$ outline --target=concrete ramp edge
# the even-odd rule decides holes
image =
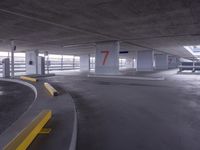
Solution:
[[[27,82],[15,79],[8,79],[0,78],[0,81],[4,81],[17,83],[27,86],[33,90],[35,94],[34,101],[37,99],[37,95],[38,95],[36,87],[31,84]]]
[[[73,129],[70,145],[69,150],[76,150],[77,141],[78,127],[78,123],[77,110],[74,102],[73,101],[74,105],[74,118]]]

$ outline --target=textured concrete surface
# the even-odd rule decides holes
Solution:
[[[48,108],[46,109],[51,109],[53,113],[53,116],[49,123],[45,126],[53,129],[49,135],[39,135],[34,141],[31,145],[28,150],[47,150],[45,149],[52,150],[58,149],[60,150],[64,150],[69,149],[70,144],[73,130],[74,116],[74,106],[73,101],[71,97],[67,92],[67,91],[63,89],[54,81],[44,79],[40,79],[40,83],[36,85],[37,88],[40,94],[38,97],[38,104],[35,105],[35,108],[33,105],[33,110],[39,109],[43,109]],[[43,81],[44,82],[47,81],[59,91],[59,95],[55,97],[50,96],[50,95],[46,90],[43,85]]]
[[[51,109],[53,114],[52,118],[51,119],[47,124],[45,127],[49,128],[53,129],[52,130],[49,135],[44,134],[38,135],[36,139],[33,142],[28,149],[31,150],[47,150],[45,149],[52,150],[58,149],[61,150],[65,150],[69,148],[71,141],[72,134],[73,130],[74,116],[74,106],[73,101],[70,95],[55,82],[51,82],[51,80],[47,80],[59,91],[59,95],[56,97],[52,97],[43,86],[43,83],[47,81],[46,79],[42,78],[40,78],[39,82],[33,83],[32,84],[36,87],[38,92],[38,96],[37,98],[27,112],[26,112],[11,126],[4,132],[0,135],[0,149],[3,149],[3,145],[4,146],[11,140],[24,128],[44,109]],[[16,111],[12,113],[17,113],[17,110],[13,110]]]
[[[41,109],[48,108],[53,109],[54,115],[52,119],[46,127],[52,127],[54,131],[49,135],[41,135],[34,141],[29,149],[33,150],[56,149],[62,150],[67,148],[70,143],[70,138],[72,129],[73,115],[73,108],[71,96],[74,100],[78,110],[78,137],[77,150],[129,150],[135,149],[140,150],[199,150],[200,146],[199,142],[200,138],[200,110],[199,93],[200,79],[199,75],[191,74],[176,74],[177,70],[159,72],[143,74],[145,76],[163,76],[167,79],[163,81],[146,81],[136,80],[114,79],[92,79],[87,77],[85,73],[81,73],[75,72],[75,76],[71,71],[68,75],[60,75],[46,78],[35,84],[40,93],[40,100],[35,103],[31,112],[24,115],[25,120],[18,120],[17,125],[20,126],[30,121]],[[43,81],[48,81],[61,91],[61,95],[54,98],[49,96],[42,86]],[[0,150],[2,144],[5,143],[5,138],[7,135],[7,141],[11,136],[16,134],[16,130],[11,127],[8,134],[4,133],[4,141],[0,135]]]
[[[3,132],[14,122],[25,112],[33,101],[35,96],[34,93],[31,88],[28,87],[24,85],[12,82],[2,81],[0,81],[0,134]]]
[[[61,51],[68,53],[87,53],[95,50],[91,43],[109,40],[118,40],[123,41],[122,45],[122,49],[135,50],[140,50],[155,49],[182,56],[192,56],[182,47],[185,45],[192,45],[199,44],[200,28],[199,29],[200,21],[200,4],[199,0],[131,0],[83,0],[85,1],[77,0],[64,0],[60,1],[56,0],[22,0],[18,1],[10,0],[1,0],[0,5],[0,20],[1,24],[0,29],[0,38],[1,40],[0,45],[2,49],[6,50],[10,49],[8,43],[10,39],[15,39],[18,50],[36,49],[54,51],[54,53]],[[87,45],[80,45],[77,47],[67,47],[63,49],[62,45],[85,44]]]
[[[136,149],[141,150],[199,150],[200,146],[199,139],[200,141],[200,117],[199,86],[200,79],[199,75],[177,75],[175,70],[154,73],[158,75],[164,75],[168,78],[164,81],[149,81],[110,79],[89,79],[85,76],[72,76],[74,75],[52,77],[51,79],[57,82],[62,88],[67,90],[72,96],[78,108],[78,120],[79,124],[78,133],[78,150],[123,150],[121,149],[130,150]]]

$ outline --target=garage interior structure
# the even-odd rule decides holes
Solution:
[[[0,149],[5,150],[25,149],[32,150],[56,149],[63,150],[146,150],[200,150],[200,104],[199,100],[200,74],[200,0],[165,0],[87,0],[83,1],[61,0],[23,0],[19,1],[9,0],[1,0],[0,5]]]

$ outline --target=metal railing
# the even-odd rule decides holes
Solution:
[[[14,65],[14,69],[16,73],[20,72],[24,72],[25,74],[26,71],[25,66],[25,62],[23,63],[15,63]],[[4,72],[3,71],[3,67],[1,62],[0,64],[0,73]],[[10,67],[11,69],[11,64]]]
[[[45,64],[45,70],[53,71],[62,70],[67,70],[80,69],[80,62],[72,62],[62,61],[64,62],[56,61],[50,61],[50,65],[48,67],[46,62]]]
[[[62,64],[58,61],[51,61],[51,63],[49,67],[50,68],[48,68],[46,63],[45,67],[46,73],[48,69],[50,72],[51,70],[51,72],[56,71],[73,70],[76,69],[80,69],[80,62],[76,62],[72,63],[68,62],[63,62]],[[21,74],[25,74],[26,70],[26,66],[25,61],[15,61],[14,65],[15,75]],[[1,62],[0,64],[0,74],[4,73],[3,72],[3,67]],[[10,67],[11,69],[11,66]]]
[[[76,69],[80,69],[80,61],[79,57],[75,56],[69,56],[69,57],[66,55],[57,55],[60,57],[49,57],[48,60],[50,62],[50,66],[47,62],[47,60],[46,59],[45,66],[45,71],[48,72],[50,72],[49,71],[53,73],[54,71],[71,70]],[[25,57],[26,56],[22,54],[22,56],[20,56],[16,55],[15,58],[14,67],[15,75],[21,74],[19,75],[21,75],[25,74],[26,70]],[[8,58],[9,57],[11,61],[11,58],[9,56],[9,52],[8,55],[4,55],[6,54],[0,56],[0,76],[2,76],[3,68],[2,63],[1,63],[4,58]],[[11,62],[10,63],[11,65]],[[11,69],[11,66],[10,67]]]

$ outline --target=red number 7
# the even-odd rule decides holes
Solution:
[[[101,51],[102,54],[106,54],[104,55],[104,59],[102,65],[105,65],[107,58],[109,54],[109,51],[107,50],[103,51]]]

